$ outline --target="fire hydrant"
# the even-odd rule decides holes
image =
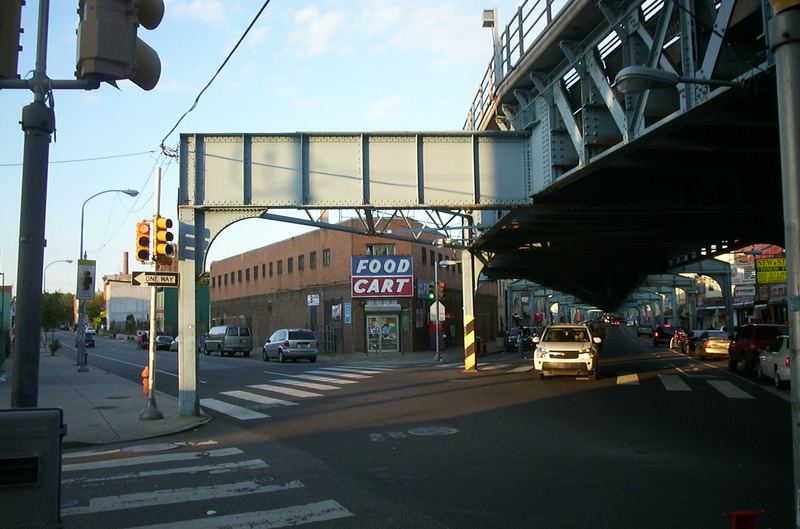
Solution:
[[[143,369],[140,374],[142,378],[142,396],[148,396],[149,392],[149,365],[146,365]]]

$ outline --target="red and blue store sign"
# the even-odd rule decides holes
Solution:
[[[351,256],[351,297],[410,297],[414,296],[413,273],[413,262],[411,256]]]

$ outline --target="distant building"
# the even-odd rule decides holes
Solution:
[[[463,323],[461,264],[435,269],[436,263],[445,260],[460,260],[460,255],[452,249],[436,247],[432,242],[442,235],[430,232],[420,232],[419,242],[371,236],[349,231],[327,229],[318,230],[211,263],[209,280],[211,324],[244,324],[251,327],[258,348],[277,329],[287,327],[309,328],[316,331],[326,352],[409,352],[436,348],[432,338],[433,323],[430,317],[431,301],[427,298],[428,286],[436,278],[445,284],[442,315],[446,346],[463,344]],[[499,326],[496,286],[487,286],[476,294],[474,303],[475,333],[487,340],[493,340]],[[395,220],[396,229],[421,228],[421,224]],[[352,220],[341,223],[344,227],[360,227],[360,220]]]
[[[131,285],[131,274],[117,274],[115,275],[103,276],[103,293],[104,297],[106,325],[108,330],[123,333],[132,333],[137,329],[145,328],[148,321],[150,312],[150,289]],[[132,320],[127,319],[132,315]]]

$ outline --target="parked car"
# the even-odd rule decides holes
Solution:
[[[225,325],[211,327],[209,331],[203,349],[204,354],[209,355],[213,352],[217,351],[221,357],[227,354],[232,355],[240,351],[245,357],[249,356],[252,349],[252,335],[249,328],[245,326]]]
[[[272,334],[262,347],[262,360],[267,362],[271,358],[277,358],[280,362],[284,362],[288,359],[296,360],[305,358],[311,362],[316,362],[318,351],[318,341],[314,332],[308,329],[279,329]]]
[[[675,331],[671,324],[665,324],[656,327],[652,334],[654,346],[665,345],[669,346],[671,341],[675,334]]]
[[[85,333],[87,335],[96,335],[97,332],[95,328],[90,326],[86,328]]]
[[[88,347],[94,348],[95,346],[95,336],[91,334],[85,333],[84,336],[84,347],[86,348],[90,348]],[[79,343],[79,341],[77,337],[76,338],[76,348],[78,347]]]
[[[701,335],[706,331],[703,330],[696,330],[692,331],[689,331],[679,345],[680,349],[683,354],[693,355],[694,350],[698,340],[699,340]]]
[[[179,339],[181,338],[179,336],[174,338],[170,346],[169,350],[172,351],[177,352],[179,349],[180,343]],[[196,341],[197,349],[198,352],[202,350],[201,342],[200,340],[200,336],[198,336]]]
[[[531,327],[517,327],[509,330],[505,339],[505,351],[516,351],[519,347],[520,334],[523,340],[522,345],[523,349],[533,349],[533,341],[532,339],[535,334],[535,330]]]
[[[730,336],[726,331],[718,330],[708,330],[702,332],[690,351],[690,354],[695,355],[702,359],[711,356],[728,356],[729,352],[729,346],[731,342]]]
[[[173,341],[172,337],[165,335],[157,335],[155,338],[154,345],[156,350],[162,349],[169,350]]]
[[[649,324],[640,324],[637,329],[637,336],[645,336],[649,337],[652,336],[653,331],[653,327]]]
[[[597,377],[598,344],[602,342],[601,338],[593,335],[588,327],[583,324],[555,324],[547,327],[540,336],[536,336],[532,339],[537,346],[533,355],[534,372],[539,378],[544,379],[546,375],[585,375],[593,378]]]
[[[760,381],[765,378],[771,378],[776,388],[781,388],[786,386],[790,381],[790,360],[789,335],[781,335],[776,337],[773,341],[760,352],[756,369],[757,380]]]
[[[760,348],[765,347],[771,343],[778,335],[789,335],[789,330],[787,325],[772,324],[749,324],[741,327],[737,330],[733,339],[729,347],[729,355],[728,366],[731,371],[736,371],[741,362],[742,371],[746,373],[752,370],[757,364]]]

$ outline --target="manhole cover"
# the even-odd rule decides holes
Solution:
[[[149,452],[164,451],[179,448],[179,445],[171,443],[156,443],[152,444],[140,445],[128,447],[121,449],[122,451],[129,452]]]
[[[106,397],[111,400],[120,399],[127,399],[130,397],[128,396],[108,396],[110,397]]]
[[[102,405],[100,406],[96,406],[95,409],[100,410],[105,410],[116,409],[117,407],[118,406]]]
[[[423,427],[419,428],[414,428],[409,430],[410,435],[425,436],[448,435],[456,434],[458,430],[453,428],[447,427]]]

